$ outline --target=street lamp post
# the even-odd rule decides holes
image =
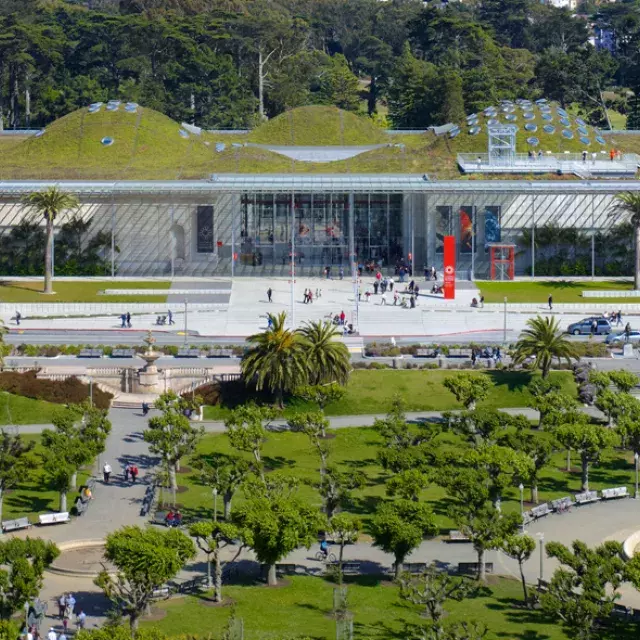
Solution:
[[[217,487],[214,487],[212,491],[214,500],[214,522],[217,522],[217,501],[218,491]]]
[[[518,487],[520,492],[520,499],[521,521],[521,530],[524,534],[525,529],[524,520],[524,486],[521,482]]]
[[[634,497],[637,501],[640,497],[639,488],[639,462],[640,456],[638,452],[634,453],[635,465],[635,492]]]
[[[543,581],[544,577],[544,533],[537,533],[537,537],[539,542],[540,555],[539,559],[540,563],[539,574],[539,582]]]
[[[186,298],[185,297],[184,304],[184,343],[186,347],[188,340],[188,302]]]

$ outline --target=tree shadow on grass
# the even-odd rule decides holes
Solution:
[[[509,632],[494,632],[498,637],[502,638],[506,638],[510,640],[545,640],[551,637],[547,634],[541,633],[535,630],[531,629],[527,629],[519,633]]]
[[[292,459],[286,458],[282,456],[265,456],[263,460],[266,471],[274,471],[279,470],[285,468],[291,468],[296,465],[296,461]]]
[[[383,500],[383,496],[364,496],[362,497],[354,497],[351,501],[350,510],[353,514],[362,515],[370,515],[375,512],[378,506]]]
[[[403,624],[398,628],[394,628],[384,621],[376,621],[374,625],[355,621],[353,625],[354,631],[354,636],[362,638],[377,638],[404,640],[408,639],[407,630],[409,624],[406,620],[398,621]]]
[[[514,371],[504,371],[492,370],[485,373],[491,378],[494,385],[505,387],[511,392],[520,391],[524,390],[530,383],[532,379],[532,372]]]
[[[58,504],[58,497],[45,497],[34,495],[29,495],[12,493],[6,496],[4,501],[6,506],[11,507],[14,511],[18,511],[22,513],[36,513],[57,510]]]

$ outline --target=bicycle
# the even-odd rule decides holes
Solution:
[[[333,563],[337,562],[337,558],[335,554],[329,552],[326,556],[322,551],[318,551],[315,555],[315,559],[322,562],[329,563]]]

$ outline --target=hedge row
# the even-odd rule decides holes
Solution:
[[[36,370],[22,373],[8,371],[0,373],[0,390],[13,394],[60,404],[78,404],[88,399],[90,394],[89,385],[83,384],[79,379],[74,377],[68,378],[63,381],[56,381],[44,379],[38,379]],[[93,403],[97,408],[108,409],[113,395],[100,389],[97,385],[93,385]]]

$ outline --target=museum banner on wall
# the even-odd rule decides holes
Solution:
[[[443,290],[445,299],[455,299],[455,274],[456,252],[456,241],[455,236],[444,236],[444,279]]]

